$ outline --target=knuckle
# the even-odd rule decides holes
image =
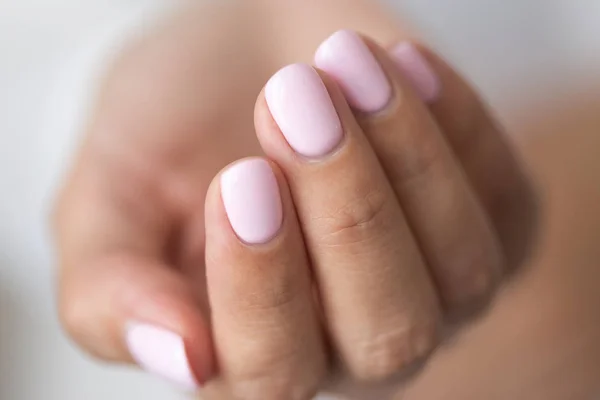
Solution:
[[[453,262],[445,268],[454,275],[452,284],[454,294],[450,296],[449,306],[451,310],[455,310],[463,308],[479,308],[481,304],[485,303],[493,292],[498,282],[504,266],[503,257],[501,251],[495,244],[492,239],[486,241],[482,235],[479,240],[473,240],[466,250],[466,255],[462,257],[455,257]]]
[[[472,272],[465,281],[466,294],[473,299],[481,299],[487,297],[492,291],[495,285],[494,273],[492,271],[492,266],[488,263],[489,267],[479,268]]]
[[[224,374],[230,391],[235,399],[246,400],[278,400],[282,399],[299,400],[308,400],[313,398],[326,374],[326,356],[320,341],[314,340],[313,331],[300,333],[298,329],[290,330],[282,328],[280,323],[265,330],[251,333],[244,335],[243,339],[230,342],[236,349],[235,353],[230,354]]]
[[[62,299],[59,308],[59,319],[64,329],[70,337],[82,344],[88,341],[87,338],[89,330],[89,311],[86,302],[82,301],[78,301],[78,299]]]
[[[337,244],[350,241],[360,241],[364,239],[381,228],[385,227],[386,222],[385,217],[388,202],[386,194],[381,190],[372,190],[363,195],[358,196],[339,207],[330,215],[321,219],[325,226],[325,240],[332,243]]]
[[[368,382],[379,382],[408,371],[413,367],[423,361],[437,346],[438,338],[437,323],[432,322],[424,324],[405,326],[371,337],[358,343],[356,347],[355,362],[353,373],[358,380]]]
[[[324,374],[324,367],[318,368],[306,368],[299,370],[290,367],[289,363],[290,357],[278,356],[254,364],[252,368],[237,374],[231,379],[231,391],[235,399],[244,400],[278,400],[282,399],[297,400],[308,400],[315,397]]]
[[[90,310],[90,299],[78,288],[72,285],[63,285],[59,299],[58,310],[58,318],[61,325],[66,334],[79,346],[91,356],[107,360],[120,360],[120,348],[117,343],[118,339],[106,340],[106,338],[114,337],[110,331],[112,327],[105,324],[104,320]]]
[[[293,308],[300,296],[300,288],[293,283],[295,282],[284,281],[277,285],[271,285],[271,287],[264,287],[259,290],[245,293],[246,294],[235,300],[235,305],[231,308],[235,310],[235,314],[241,315],[245,315],[244,319],[256,319],[265,315],[272,315],[273,312],[280,312],[277,310],[283,310]]]
[[[235,383],[232,388],[233,397],[237,400],[279,400],[283,399],[296,400],[308,400],[313,399],[317,392],[316,384],[311,387],[301,384],[296,384],[293,379],[281,378],[270,376],[268,377],[257,377],[253,379],[247,379],[241,380]]]
[[[496,286],[496,280],[493,273],[488,270],[480,268],[473,268],[473,271],[456,283],[454,293],[446,295],[447,308],[452,320],[461,315],[466,317],[476,313],[487,304]]]
[[[437,167],[443,164],[441,160],[442,156],[440,151],[435,149],[436,146],[421,146],[421,149],[417,150],[415,155],[407,157],[399,167],[392,172],[391,180],[393,185],[396,190],[405,190],[427,179]]]
[[[410,151],[402,151],[396,159],[394,163],[394,167],[389,169],[390,179],[395,189],[397,190],[416,184],[429,176],[434,169],[445,164],[447,153],[444,143],[440,140],[441,136],[436,126],[423,126],[421,122],[413,121],[409,119],[398,130],[403,138],[402,142],[404,148],[410,149]],[[415,132],[419,132],[424,134],[415,134]]]

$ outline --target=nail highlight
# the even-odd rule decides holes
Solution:
[[[409,42],[404,42],[393,48],[390,53],[398,66],[403,72],[405,76],[412,84],[415,90],[421,99],[428,103],[432,103],[438,99],[441,91],[441,84],[438,76],[428,62],[413,44]]]
[[[265,160],[260,158],[241,160],[232,165],[223,172],[220,179],[222,199],[228,218],[233,229],[242,241],[252,244],[259,244],[269,242],[278,232],[282,223],[282,206],[278,183],[269,163]]]
[[[185,390],[192,391],[199,389],[199,384],[194,375],[190,366],[183,338],[176,334],[168,330],[147,324],[136,323],[132,323],[127,326],[126,340],[130,353],[139,366],[151,373],[172,382]]]
[[[329,74],[339,83],[349,103],[354,108],[366,112],[375,112],[384,108],[390,100],[392,93],[391,85],[379,63],[361,37],[355,32],[348,30],[342,30],[333,34],[320,45],[315,55],[315,65]]]
[[[332,151],[340,142],[343,136],[340,120],[326,88],[319,75],[311,66],[304,64],[292,64],[278,71],[268,82],[265,88],[265,98],[272,116],[291,147],[297,152],[307,157],[321,157]]]

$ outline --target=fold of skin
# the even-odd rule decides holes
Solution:
[[[490,310],[434,355],[423,372],[407,384],[406,391],[397,398],[411,400],[463,399],[511,400],[560,399],[585,400],[600,392],[600,261],[600,158],[597,153],[600,148],[600,84],[597,98],[566,98],[549,112],[545,109],[529,112],[527,120],[513,123],[518,132],[544,132],[540,135],[521,135],[520,148],[542,193],[541,237],[530,263],[502,291]],[[113,67],[99,103],[98,115],[114,115],[131,131],[130,140],[139,140],[137,148],[177,162],[178,154],[168,154],[169,144],[154,136],[153,129],[166,126],[183,130],[201,126],[200,131],[192,140],[202,141],[205,152],[194,159],[203,164],[198,180],[208,183],[221,167],[237,158],[261,153],[253,131],[252,117],[255,97],[271,74],[284,64],[302,61],[311,62],[314,51],[322,40],[335,30],[346,28],[357,30],[385,45],[406,37],[392,13],[382,10],[370,0],[340,0],[289,2],[257,0],[253,2],[236,2],[193,6],[165,21],[160,28],[132,46]],[[129,93],[138,90],[155,95],[146,102],[161,112],[143,114],[111,112],[120,107],[127,110],[129,99],[123,88]],[[177,96],[198,109],[165,109],[164,95]],[[169,97],[171,104],[177,104],[177,98]],[[104,140],[124,140],[118,136]]]

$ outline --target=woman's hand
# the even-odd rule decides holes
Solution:
[[[254,158],[237,161],[217,176],[208,192],[206,207],[206,270],[216,352],[221,374],[217,382],[207,387],[208,398],[242,398],[305,399],[325,384],[335,393],[363,399],[386,398],[398,390],[402,374],[424,360],[438,345],[443,324],[460,322],[485,305],[523,251],[502,234],[497,218],[510,218],[530,203],[514,197],[529,191],[522,175],[491,118],[454,74],[430,54],[404,42],[392,50],[398,65],[382,49],[348,31],[340,31],[328,39],[317,52],[316,63],[325,71],[320,74],[306,64],[292,64],[272,76],[256,105],[256,131],[267,159]],[[477,130],[468,132],[455,121],[477,112]],[[338,368],[335,375],[327,375],[327,348]],[[499,203],[515,205],[508,214],[498,215]],[[493,183],[488,175],[501,165],[502,171]],[[448,104],[459,97],[470,98],[471,103]],[[443,89],[459,91],[442,95]],[[509,185],[495,193],[498,185]]]
[[[521,261],[531,233],[532,198],[529,186],[502,135],[472,92],[444,63],[427,51],[402,44],[394,52],[400,67],[372,42],[368,51],[353,34],[339,33],[320,50],[317,60],[322,79],[308,66],[296,65],[277,74],[257,101],[256,129],[261,145],[270,162],[253,159],[234,164],[214,179],[204,207],[206,188],[216,170],[235,158],[260,152],[247,127],[227,118],[218,100],[229,99],[235,106],[235,90],[222,87],[214,104],[186,102],[186,84],[176,88],[179,107],[200,107],[198,114],[214,119],[176,118],[196,115],[173,108],[167,118],[157,119],[150,107],[127,103],[132,91],[144,91],[143,77],[116,84],[107,91],[116,102],[104,102],[103,120],[96,121],[60,200],[57,215],[57,235],[61,259],[61,313],[67,329],[80,344],[101,359],[133,362],[191,388],[208,381],[205,394],[217,398],[303,398],[325,386],[337,393],[372,396],[397,390],[397,375],[424,358],[437,345],[442,321],[458,322],[486,303],[496,283]],[[159,116],[174,103],[167,97],[148,100]],[[339,367],[334,375],[328,375],[328,353]]]

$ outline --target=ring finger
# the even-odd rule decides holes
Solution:
[[[399,200],[435,280],[446,309],[451,312],[462,314],[484,304],[501,272],[503,259],[497,239],[486,214],[466,178],[459,161],[454,155],[422,99],[435,94],[435,82],[427,82],[420,98],[383,49],[351,31],[338,31],[322,44],[316,54],[316,64],[331,75],[339,84],[357,112],[359,122],[374,149]]]

